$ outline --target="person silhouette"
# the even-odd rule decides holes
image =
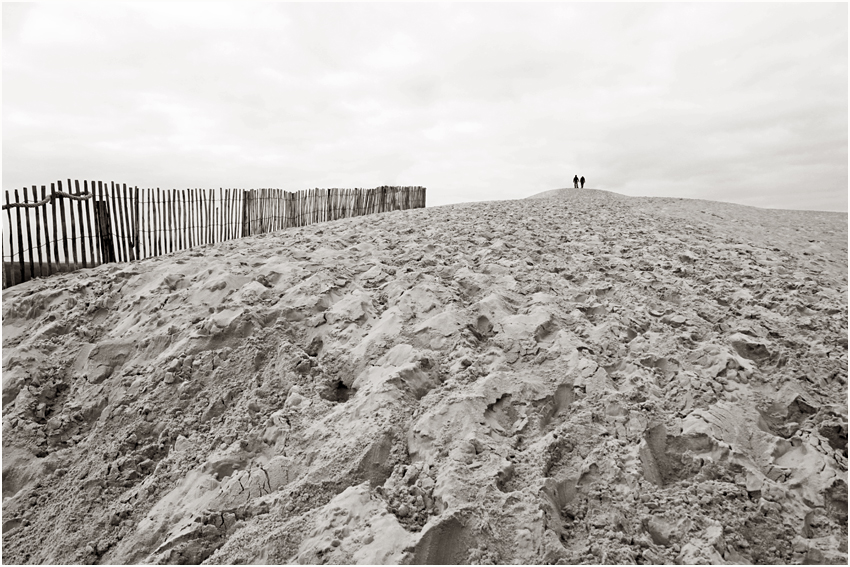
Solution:
[[[576,175],[573,180],[574,184],[574,188],[579,188],[579,177]]]
[[[583,187],[585,183],[585,179],[583,175],[580,179],[581,188],[583,188]]]

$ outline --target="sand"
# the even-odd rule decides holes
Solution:
[[[603,191],[565,189],[522,200],[465,204],[344,219],[210,246],[133,263],[107,265],[21,284],[3,292],[3,561],[7,563],[796,563],[847,563],[847,214],[767,210],[707,201],[627,197]]]

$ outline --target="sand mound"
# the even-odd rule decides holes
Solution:
[[[492,563],[847,562],[847,215],[754,209],[707,202],[627,198],[600,191],[563,190],[548,198],[449,206],[348,219],[244,239],[128,264],[114,264],[18,285],[3,294],[3,551],[5,563]]]

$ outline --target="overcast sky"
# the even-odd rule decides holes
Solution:
[[[2,105],[3,189],[46,184],[57,179],[99,179],[160,188],[275,187],[292,191],[315,187],[371,187],[383,184],[427,186],[429,206],[459,202],[518,198],[572,184],[573,174],[585,175],[588,186],[627,194],[712,199],[764,207],[848,211],[848,4],[479,4],[306,4],[284,3],[3,3]]]

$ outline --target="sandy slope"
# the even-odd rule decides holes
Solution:
[[[131,264],[110,265],[15,286],[3,294],[3,560],[7,563],[129,562],[484,563],[847,562],[847,214],[762,210],[708,201],[632,198],[594,190],[559,190],[528,200],[467,204],[349,219],[240,240]]]

